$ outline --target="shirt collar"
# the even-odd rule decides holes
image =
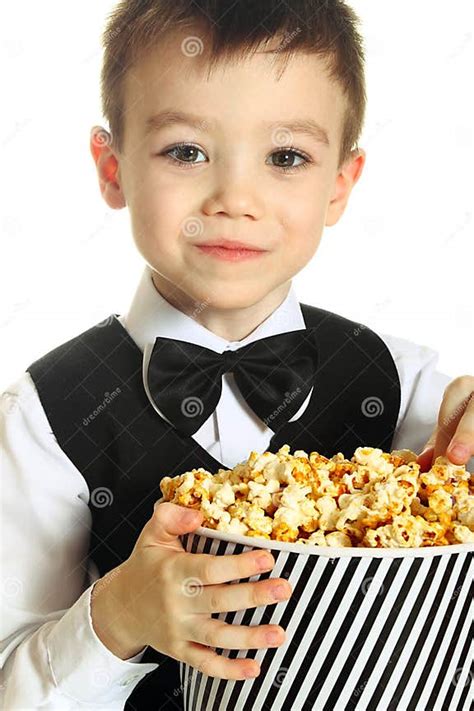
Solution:
[[[128,311],[118,318],[139,347],[144,352],[147,344],[153,344],[157,336],[172,338],[185,341],[211,349],[219,353],[229,349],[233,350],[259,339],[280,333],[307,328],[292,283],[287,296],[277,309],[260,324],[251,334],[239,341],[229,341],[215,334],[194,319],[173,306],[158,292],[152,280],[152,269],[146,265]]]

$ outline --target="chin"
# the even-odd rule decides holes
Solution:
[[[208,297],[209,305],[216,309],[225,310],[229,310],[243,309],[251,307],[263,300],[271,290],[265,291],[259,284],[259,289],[252,290],[242,285],[236,287],[232,287],[227,285],[214,287],[210,284]]]

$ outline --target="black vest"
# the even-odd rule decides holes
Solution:
[[[214,458],[190,436],[183,435],[159,416],[149,401],[142,380],[143,353],[117,319],[115,314],[39,358],[27,368],[35,384],[42,405],[59,445],[83,476],[91,492],[92,525],[89,554],[102,576],[129,557],[142,528],[152,515],[154,502],[162,496],[159,484],[163,476],[174,476],[200,466],[214,473],[220,468],[229,468]],[[318,362],[313,392],[305,411],[296,421],[288,423],[270,439],[266,449],[274,453],[285,443],[293,450],[316,451],[328,457],[340,451],[350,459],[358,446],[371,446],[390,451],[400,409],[400,381],[394,361],[384,341],[369,328],[314,306],[300,304],[306,326],[316,328],[315,336],[318,348]],[[149,647],[141,660],[160,664],[159,668],[145,676],[134,689],[125,706],[127,711],[175,710],[181,708],[179,662]]]

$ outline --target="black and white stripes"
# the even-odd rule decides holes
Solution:
[[[326,548],[258,539],[258,546],[270,549],[276,562],[272,572],[251,577],[250,582],[275,576],[287,578],[294,592],[288,601],[235,612],[216,613],[212,616],[228,623],[248,625],[279,624],[286,632],[286,643],[275,649],[215,650],[230,658],[253,658],[259,661],[262,673],[255,680],[235,681],[210,677],[180,662],[185,711],[225,711],[228,707],[241,711],[278,710],[331,711],[471,711],[474,707],[473,619],[474,603],[473,597],[474,545],[461,545],[408,549]],[[250,543],[242,536],[226,535],[225,541],[217,530],[199,528],[197,532],[181,537],[186,551],[222,555],[245,552],[256,547],[256,538]]]

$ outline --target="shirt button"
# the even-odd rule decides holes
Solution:
[[[139,674],[135,674],[131,676],[130,676],[122,681],[120,684],[122,686],[126,686],[130,685],[134,681],[140,678],[142,676]]]

